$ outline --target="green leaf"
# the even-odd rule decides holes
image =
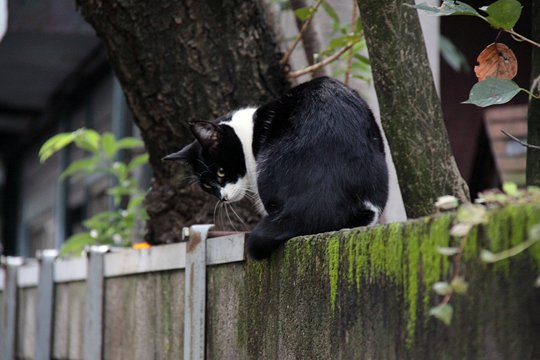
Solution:
[[[40,162],[44,162],[55,153],[68,145],[73,142],[76,137],[76,132],[70,133],[63,133],[57,134],[52,137],[45,142],[40,148],[39,153]]]
[[[146,154],[142,154],[135,157],[129,162],[128,169],[130,172],[143,165],[147,164],[149,160],[149,156],[148,153],[144,153]]]
[[[121,216],[115,211],[104,211],[96,214],[87,220],[83,221],[84,226],[91,229],[101,230],[110,227],[110,224]]]
[[[116,143],[116,146],[118,150],[123,149],[130,149],[134,148],[143,147],[144,143],[139,139],[132,137],[125,137],[121,139]]]
[[[353,55],[356,60],[358,60],[359,63],[362,63],[368,66],[370,66],[370,61],[368,57],[357,53],[356,53]]]
[[[486,19],[494,28],[508,30],[512,29],[519,19],[521,15],[522,7],[519,1],[515,0],[499,0],[494,3],[488,6],[480,9],[486,11],[489,15]]]
[[[143,203],[144,199],[144,194],[140,194],[142,195],[133,196],[131,197],[127,206],[127,210],[129,211],[133,211],[140,207]]]
[[[507,195],[512,196],[517,196],[520,194],[517,184],[516,184],[512,182],[504,182],[503,185],[503,190]]]
[[[124,182],[127,178],[128,174],[128,170],[126,164],[116,161],[118,162],[114,162],[112,167],[113,173],[117,178],[120,183]]]
[[[481,260],[488,263],[492,263],[504,260],[519,254],[540,241],[540,237],[531,237],[527,240],[509,249],[500,252],[495,254],[488,250],[483,249],[480,254]]]
[[[445,324],[449,326],[451,322],[453,313],[453,309],[451,305],[449,304],[441,304],[437,306],[430,309],[429,314],[440,320]]]
[[[529,238],[533,240],[540,240],[540,223],[531,227],[529,231]]]
[[[440,52],[442,57],[453,70],[457,72],[469,72],[469,65],[463,53],[445,36],[441,35],[439,44],[440,48]]]
[[[496,261],[496,257],[494,253],[488,250],[482,249],[480,255],[480,259],[484,262],[488,263],[492,263]]]
[[[443,296],[448,294],[452,291],[452,287],[446,282],[436,282],[433,286],[433,290],[439,295]]]
[[[321,4],[321,5],[323,9],[326,13],[333,21],[335,24],[339,24],[340,22],[339,16],[335,10],[327,1],[323,1]]]
[[[103,150],[106,155],[109,159],[113,159],[116,154],[117,150],[116,140],[113,134],[109,132],[105,132],[102,136],[101,141],[102,139],[102,144]]]
[[[313,8],[312,6],[308,6],[306,7],[300,8],[294,11],[295,16],[296,16],[299,20],[304,21],[308,20],[315,12],[314,6]]]
[[[511,100],[521,89],[516,83],[510,80],[490,78],[486,79],[486,80],[476,83],[471,90],[467,101],[463,102],[465,104],[473,104],[481,107],[485,107],[493,105],[504,104]]]
[[[351,43],[354,43],[359,41],[360,40],[360,36],[356,34],[352,35],[347,35],[335,38],[329,41],[329,48],[334,49],[343,47]]]
[[[475,225],[485,223],[487,222],[487,211],[485,207],[481,205],[477,204],[473,204],[467,203],[469,204],[463,204],[458,210],[456,215],[456,219],[459,223],[471,225]]]
[[[437,252],[443,255],[448,256],[452,256],[458,254],[460,251],[460,249],[456,247],[437,247]]]
[[[426,3],[422,3],[417,5],[404,4],[404,5],[418,9],[424,11],[430,15],[441,16],[463,15],[472,16],[482,17],[474,8],[467,4],[460,2],[452,0],[444,0],[440,7],[432,6]]]
[[[79,233],[72,236],[65,242],[61,249],[60,256],[71,255],[80,256],[87,245],[95,244],[96,240],[90,234],[85,232],[86,233]]]
[[[459,200],[454,196],[450,195],[446,195],[438,198],[435,204],[435,207],[440,210],[451,210],[457,208],[459,205]]]
[[[78,172],[89,173],[94,172],[95,168],[99,161],[98,157],[93,156],[93,157],[86,158],[74,161],[64,170],[60,176],[60,180],[64,180],[65,178]]]
[[[454,224],[450,230],[450,235],[458,237],[463,237],[468,235],[473,226],[472,224],[464,223],[456,223],[458,224]]]
[[[89,129],[80,129],[76,131],[77,135],[75,139],[75,144],[80,148],[93,153],[96,154],[99,152],[99,146],[101,137],[95,130]]]
[[[455,293],[460,294],[464,294],[467,292],[469,285],[464,279],[463,277],[457,277],[451,281],[451,287]]]
[[[355,33],[357,34],[361,34],[363,31],[363,24],[360,17],[358,17],[355,26]]]

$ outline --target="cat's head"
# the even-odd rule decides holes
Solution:
[[[197,121],[189,125],[196,140],[186,146],[180,151],[168,155],[162,159],[186,162],[191,166],[193,173],[197,178],[202,189],[223,201],[231,202],[241,200],[244,196],[248,185],[246,178],[246,167],[242,145],[233,128],[223,123],[217,124],[210,122]]]

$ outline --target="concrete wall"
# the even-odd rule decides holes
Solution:
[[[540,359],[540,289],[533,286],[540,269],[540,244],[509,261],[488,265],[478,262],[477,255],[480,249],[487,248],[498,251],[525,240],[528,228],[540,222],[540,204],[532,205],[513,205],[491,214],[489,224],[473,231],[469,236],[464,253],[463,273],[470,285],[467,295],[454,295],[452,301],[455,311],[452,324],[448,327],[428,315],[429,308],[441,301],[431,289],[434,282],[447,278],[452,269],[450,262],[436,251],[437,246],[456,245],[447,232],[454,218],[448,215],[364,229],[357,229],[294,239],[268,261],[256,262],[248,260],[217,264],[207,267],[206,358],[212,359]],[[106,269],[104,308],[104,359],[179,359],[183,352],[184,284],[183,259],[178,255],[178,268],[124,275]],[[53,341],[53,353],[55,359],[79,359],[83,357],[85,292],[85,281],[66,281],[56,284]],[[34,357],[36,292],[35,286],[19,288],[17,353],[20,358],[30,359]],[[129,253],[141,263],[148,263],[145,253],[128,252],[128,256],[114,254],[106,255],[125,268]],[[232,246],[224,240],[212,239],[213,257]],[[184,244],[168,245],[166,252],[178,251]],[[150,250],[158,254],[160,246]]]

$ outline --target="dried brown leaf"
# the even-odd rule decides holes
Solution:
[[[473,68],[479,81],[482,81],[489,77],[510,80],[516,76],[518,68],[518,65],[516,57],[513,51],[507,46],[501,43],[493,43],[485,48],[479,55],[477,58],[478,65]]]

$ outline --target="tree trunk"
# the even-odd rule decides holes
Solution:
[[[529,100],[528,115],[528,143],[534,145],[540,146],[540,100],[532,98]],[[527,149],[527,159],[526,182],[528,186],[540,186],[540,150],[529,147]],[[531,19],[532,23],[531,36],[533,41],[540,42],[540,3],[537,1],[532,1],[532,12]],[[536,79],[540,77],[540,49],[534,46],[532,48],[531,77],[533,84]],[[540,92],[540,79],[536,84],[536,89],[533,90],[536,95]]]
[[[155,0],[151,2],[144,0],[76,0],[83,15],[106,44],[110,62],[121,84],[147,148],[154,173],[154,181],[145,201],[149,215],[147,240],[153,243],[169,243],[178,240],[182,227],[194,223],[213,222],[214,205],[216,201],[195,187],[186,185],[186,167],[161,161],[162,156],[179,149],[192,140],[188,125],[190,121],[212,119],[234,108],[262,103],[286,90],[290,86],[278,62],[281,56],[260,2],[256,0],[197,1],[193,0]],[[250,220],[257,220],[253,214]]]
[[[375,86],[380,106],[382,124],[387,137],[395,164],[408,217],[419,217],[433,212],[433,204],[439,196],[452,194],[465,202],[469,197],[467,185],[461,177],[450,147],[440,105],[429,66],[416,9],[404,6],[404,2],[414,4],[413,0],[404,1],[400,0],[387,1],[371,0],[359,0],[358,4],[367,42]]]

